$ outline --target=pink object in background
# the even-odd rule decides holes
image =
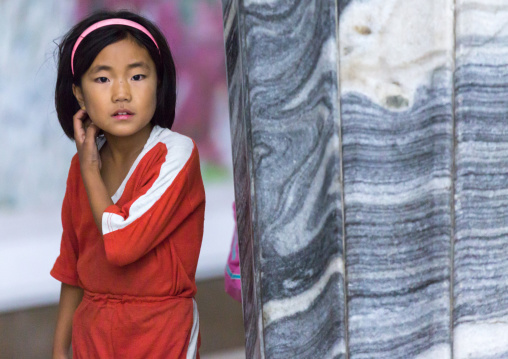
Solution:
[[[233,211],[235,222],[235,226],[231,245],[230,254],[229,254],[225,270],[225,291],[234,299],[241,302],[241,281],[240,262],[239,257],[238,238],[236,220],[236,210],[235,203],[233,203]]]

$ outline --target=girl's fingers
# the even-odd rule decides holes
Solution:
[[[90,121],[90,122],[83,131],[84,131],[85,135],[84,142],[85,146],[88,146],[88,149],[91,150],[95,149],[96,151],[96,139],[98,135],[99,131],[99,128],[94,124]]]
[[[99,129],[91,120],[85,124],[85,128],[84,130],[86,135],[85,138],[87,140],[95,143],[95,140],[98,135],[99,131]]]
[[[91,119],[90,118],[86,118],[83,122],[83,128],[85,132],[86,135],[87,131],[87,130],[92,123]]]
[[[98,167],[100,169],[101,166],[100,155],[97,148],[96,138],[101,130],[93,123],[84,110],[79,110],[73,117],[74,136],[80,160],[81,165],[83,168]]]
[[[88,117],[86,111],[85,111],[81,109],[73,116],[73,120],[74,136],[75,140],[79,140],[79,142],[83,142],[85,139],[85,130],[83,125],[83,121]]]
[[[101,165],[100,156],[96,143],[96,138],[99,132],[99,128],[94,124],[90,121],[89,125],[86,129],[85,138],[81,148],[81,155],[83,159],[82,165],[95,167],[96,165],[100,169]]]

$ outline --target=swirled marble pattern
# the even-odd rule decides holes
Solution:
[[[247,106],[241,116],[232,116],[234,126],[244,126],[251,145],[247,167],[252,167],[250,192],[242,195],[250,196],[252,225],[258,247],[254,257],[259,256],[259,294],[262,304],[263,356],[273,358],[343,358],[345,352],[344,273],[338,119],[339,115],[337,67],[338,53],[335,34],[337,9],[333,2],[313,1],[264,1],[223,2],[225,11],[239,5],[237,35],[226,28],[227,36],[239,36],[242,49],[242,89],[245,93]],[[238,66],[234,69],[228,55],[228,73],[230,77],[230,91]],[[247,343],[248,354],[253,352],[251,343]],[[232,145],[241,147],[242,140]]]
[[[456,228],[455,232],[454,341],[455,358],[495,359],[508,358],[508,125],[508,3],[503,0],[486,0],[481,2],[466,0],[457,0],[457,60],[455,81],[456,97],[456,184],[455,207]]]
[[[508,3],[503,0],[347,0],[325,1],[253,0],[235,1],[223,0],[228,61],[237,202],[239,217],[244,284],[244,305],[248,358],[463,359],[508,359],[508,125]]]

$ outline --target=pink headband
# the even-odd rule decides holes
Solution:
[[[137,29],[141,31],[147,35],[154,43],[159,50],[158,45],[154,38],[151,34],[146,28],[139,24],[133,21],[120,18],[113,18],[111,19],[103,20],[96,23],[87,28],[78,38],[75,43],[72,51],[71,60],[71,68],[73,76],[74,74],[74,70],[73,63],[75,52],[81,42],[88,34],[97,29],[105,26],[114,25],[123,25],[132,27]]]

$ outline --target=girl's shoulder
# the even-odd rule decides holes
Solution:
[[[139,158],[149,159],[145,157],[158,157],[162,162],[171,161],[173,166],[183,165],[191,159],[195,159],[199,162],[199,156],[197,147],[194,141],[189,137],[166,128],[155,126],[153,129],[149,138]],[[67,184],[81,181],[81,172],[78,152],[72,158],[67,180]]]
[[[146,146],[151,147],[159,143],[163,144],[169,149],[179,150],[179,152],[188,153],[190,154],[196,148],[195,142],[191,138],[166,128],[162,128],[158,126],[155,126],[147,142]]]
[[[166,128],[155,126],[145,146],[144,152],[148,154],[155,147],[164,154],[161,153],[166,160],[175,161],[184,163],[193,158],[199,158],[197,147],[195,143],[191,138]]]

